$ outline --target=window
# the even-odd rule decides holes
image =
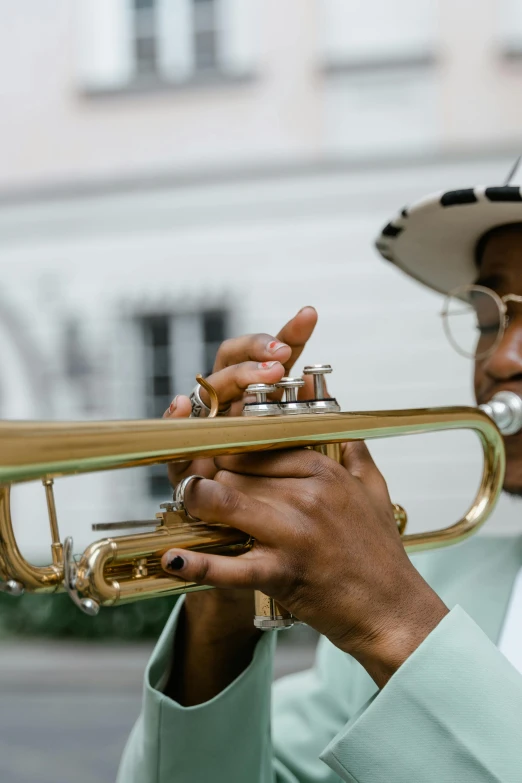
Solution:
[[[519,0],[503,0],[498,4],[500,27],[500,47],[505,55],[518,58],[522,56],[522,6]]]
[[[145,377],[146,399],[144,415],[148,418],[159,418],[168,407],[173,397],[173,371],[170,353],[170,318],[166,316],[152,316],[144,318],[142,323],[145,352]]]
[[[432,55],[436,40],[435,0],[397,0],[393,3],[388,0],[325,0],[322,6],[322,58],[328,66],[359,66],[381,64],[388,66],[396,61],[401,64],[423,60]]]
[[[195,383],[196,373],[210,374],[218,347],[226,337],[228,330],[228,316],[225,310],[214,309],[208,311],[181,313],[173,316],[169,314],[156,314],[140,318],[144,352],[144,404],[143,415],[149,418],[160,418],[177,393],[189,394]],[[148,470],[148,490],[151,498],[165,498],[172,494],[164,465],[152,465]]]
[[[328,148],[337,154],[363,155],[416,153],[421,154],[435,147],[438,137],[438,74],[432,65],[437,43],[436,0],[323,0],[321,7],[322,46],[321,55],[327,77],[324,81],[324,124]]]
[[[211,69],[216,69],[218,65],[217,32],[217,23],[216,4],[215,0],[194,0],[193,32],[194,46],[194,66],[196,72]]]
[[[77,319],[69,318],[64,323],[62,329],[62,359],[64,376],[69,382],[76,396],[79,407],[85,414],[93,414],[100,406],[99,387],[96,368],[89,355],[89,348],[88,343],[82,331],[80,323]]]
[[[145,317],[142,322],[145,363],[145,408],[144,415],[148,418],[160,418],[168,407],[173,397],[173,370],[170,352],[170,317],[162,316]],[[148,486],[149,494],[153,497],[169,496],[169,484],[163,465],[152,465],[148,470]]]
[[[204,352],[203,357],[204,374],[209,375],[212,371],[216,354],[221,343],[226,339],[227,327],[227,320],[224,311],[215,310],[207,312],[203,314],[203,348]]]
[[[137,74],[147,74],[156,73],[157,69],[157,45],[156,22],[156,5],[155,0],[133,0],[134,10],[134,49],[135,65]]]
[[[136,76],[156,74],[161,74],[160,49],[162,45],[176,47],[178,43],[174,34],[169,40],[168,35],[163,38],[160,37],[160,22],[158,15],[157,0],[133,0],[134,9],[134,52]],[[204,72],[218,68],[218,48],[216,0],[188,0],[189,4],[185,14],[185,20],[189,27],[189,36],[193,40],[187,44],[192,52],[192,73]],[[179,24],[180,19],[172,20],[172,24]]]
[[[257,59],[259,20],[262,7],[261,0],[77,0],[79,9],[78,28],[78,62],[82,86],[86,92],[93,93],[162,85],[183,84],[200,77],[244,79],[252,75]]]

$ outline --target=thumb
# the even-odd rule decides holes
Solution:
[[[382,479],[382,476],[373,459],[364,441],[351,441],[342,444],[342,465],[351,475],[365,483],[370,482],[378,477]]]
[[[299,311],[292,319],[285,324],[278,334],[277,339],[286,344],[291,348],[291,356],[284,364],[286,372],[289,372],[303,351],[315,328],[318,317],[317,311],[312,306],[306,306]]]

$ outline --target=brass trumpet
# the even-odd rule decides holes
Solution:
[[[460,407],[351,413],[339,411],[337,403],[326,395],[323,374],[331,369],[323,365],[304,369],[315,378],[315,400],[304,403],[296,399],[301,379],[282,379],[283,402],[272,402],[266,397],[274,387],[255,387],[256,401],[246,406],[242,417],[216,417],[218,402],[214,389],[198,376],[211,395],[212,407],[210,418],[199,419],[87,422],[2,422],[0,426],[0,590],[12,594],[68,591],[75,603],[87,614],[95,615],[99,608],[164,595],[179,594],[205,588],[165,574],[159,562],[163,553],[174,546],[227,555],[240,555],[253,545],[247,534],[222,524],[207,524],[191,521],[175,503],[162,504],[150,531],[105,537],[92,543],[79,557],[74,557],[72,540],[60,538],[53,493],[53,479],[68,475],[229,454],[310,446],[336,459],[342,442],[467,428],[476,432],[483,451],[484,465],[478,494],[464,517],[450,527],[435,531],[403,536],[404,546],[410,552],[446,546],[463,541],[482,526],[495,506],[503,485],[505,462],[502,435],[518,431],[522,426],[522,400],[512,393],[500,393],[483,409]],[[10,511],[10,485],[35,480],[42,481],[46,492],[51,538],[51,564],[39,567],[24,559],[17,544]],[[258,596],[260,627],[284,627],[292,621],[269,600]],[[397,522],[404,526],[405,516],[397,506]],[[103,528],[133,527],[116,523]]]

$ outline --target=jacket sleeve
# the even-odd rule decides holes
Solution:
[[[321,754],[324,761],[344,780],[353,783],[387,783],[457,781],[461,783],[519,783],[522,779],[522,677],[462,609],[457,607],[452,610],[391,679],[384,689],[349,722]]]
[[[375,686],[359,664],[324,640],[320,643],[318,659],[313,669],[279,680],[272,693],[273,657],[277,634],[264,634],[257,644],[251,664],[238,678],[212,700],[190,708],[183,707],[162,693],[171,665],[174,636],[183,598],[177,604],[154,651],[146,671],[141,714],[128,740],[120,765],[117,783],[265,783],[338,783],[340,777],[319,758],[321,751],[347,721],[374,690]],[[328,657],[333,652],[335,658],[341,657],[344,682],[350,683],[348,689],[340,689],[337,684],[337,671],[329,666]]]
[[[120,765],[117,783],[237,783],[274,783],[271,759],[270,722],[270,708],[274,638],[272,634],[265,634],[257,644],[252,663],[235,681],[213,699],[203,704],[187,708],[181,706],[161,692],[171,666],[176,664],[171,659],[174,635],[183,598],[177,604],[163,632],[146,669],[141,713],[128,740]]]
[[[408,780],[438,783],[442,780],[457,780],[462,783],[520,783],[522,764],[522,677],[461,608],[452,610],[376,696],[373,682],[356,662],[323,641],[314,669],[276,682],[273,700],[273,727],[270,720],[272,662],[275,634],[267,634],[259,640],[252,663],[227,689],[205,704],[185,709],[162,694],[161,687],[167,673],[179,606],[169,621],[147,668],[142,713],[126,746],[117,783],[295,783],[403,783]]]

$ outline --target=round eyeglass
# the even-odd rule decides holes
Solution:
[[[511,302],[522,303],[522,296],[508,294],[502,297],[488,287],[477,285],[465,285],[450,291],[447,296],[442,311],[444,329],[450,343],[460,355],[474,359],[483,359],[491,356],[498,347],[510,322],[507,303]]]

